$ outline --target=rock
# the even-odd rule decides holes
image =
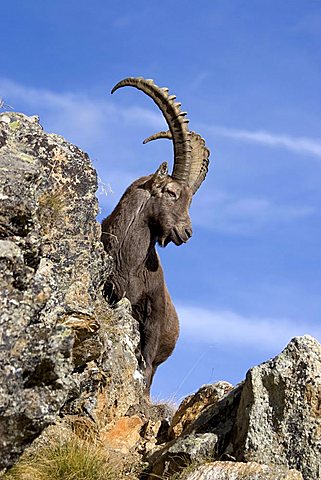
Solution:
[[[171,425],[180,425],[180,419],[184,420],[185,405],[193,412],[194,398],[195,398],[195,411],[198,411],[195,420],[188,424],[185,424],[183,433],[177,438],[167,443],[160,448],[149,453],[145,458],[149,465],[144,478],[151,479],[156,475],[173,474],[180,471],[181,468],[195,461],[199,462],[200,459],[213,460],[217,458],[217,452],[220,447],[219,443],[222,438],[228,437],[232,429],[236,415],[237,410],[235,406],[240,396],[240,387],[229,391],[231,385],[226,382],[219,382],[210,386],[208,385],[203,387],[195,394],[188,397],[182,402],[173,418]],[[200,400],[202,396],[206,399],[203,408]],[[209,399],[213,400],[217,399],[217,403],[208,404]],[[215,432],[212,428],[213,423],[218,425]],[[223,396],[225,391],[229,392]]]
[[[149,465],[142,478],[148,480],[152,480],[155,478],[169,478],[187,466],[194,462],[207,461],[215,458],[215,451],[218,438],[214,433],[207,433],[201,435],[195,434],[191,434],[187,436],[179,438],[170,442],[163,447],[155,451],[146,458]]]
[[[62,412],[66,415],[88,415],[96,422],[106,424],[111,428],[118,418],[126,415],[130,408],[136,405],[145,405],[146,401],[144,393],[145,387],[143,375],[138,366],[137,355],[140,343],[140,339],[137,321],[131,315],[130,305],[127,299],[123,299],[110,310],[99,308],[101,329],[90,339],[100,351],[99,358],[86,364],[86,368],[81,368],[75,373],[77,385],[74,391],[74,397],[64,407]],[[81,342],[76,348],[82,352],[86,351]]]
[[[284,467],[269,465],[263,465],[253,462],[246,463],[234,462],[223,462],[219,461],[217,462],[204,464],[198,467],[191,472],[183,475],[181,478],[185,480],[303,480],[302,474],[294,470],[290,470]]]
[[[177,449],[181,452],[181,446],[186,445],[186,455],[193,451],[193,439],[197,438],[204,451],[208,451],[210,460],[231,459],[241,462],[257,462],[261,464],[277,466],[300,471],[305,480],[321,480],[321,345],[310,336],[295,337],[279,356],[252,369],[247,374],[245,381],[234,388],[215,404],[207,406],[184,430],[182,435],[148,457],[150,479],[154,473],[162,475],[162,468],[167,468],[170,461],[170,450]],[[212,441],[216,436],[216,442]]]
[[[139,416],[134,416],[130,417],[122,417],[118,419],[113,427],[105,432],[104,430],[100,430],[100,439],[108,448],[121,451],[124,454],[128,454],[141,440],[140,432],[144,422],[142,420]]]
[[[103,285],[114,267],[111,258],[105,253],[100,239],[101,229],[95,218],[98,211],[96,196],[97,178],[88,155],[59,136],[45,133],[36,118],[10,112],[0,115],[0,298],[1,306],[0,329],[0,471],[13,465],[23,451],[50,424],[62,417],[65,426],[76,431],[88,431],[123,456],[124,452],[137,457],[146,452],[149,465],[144,478],[171,475],[190,463],[221,460],[198,468],[189,479],[224,478],[265,478],[300,479],[299,470],[305,480],[321,480],[321,345],[313,338],[306,336],[293,339],[280,355],[249,371],[245,381],[233,388],[225,382],[203,387],[194,395],[185,400],[171,422],[172,413],[162,406],[152,406],[144,394],[145,387],[142,373],[139,369],[140,339],[138,324],[131,314],[131,307],[126,297],[111,308],[103,298]]]
[[[232,437],[228,450],[239,460],[252,461],[282,465],[301,471],[305,480],[315,480],[321,478],[321,346],[318,341],[309,336],[295,337],[280,355],[271,360],[251,369],[248,373],[243,387]]]
[[[214,384],[204,385],[194,394],[190,395],[184,399],[175,413],[171,424],[169,434],[170,438],[176,438],[182,434],[186,429],[200,414],[207,406],[215,404],[220,400],[233,388],[231,384],[225,381],[221,381]]]
[[[215,458],[218,459],[224,455],[227,459],[233,457],[233,453],[227,450],[235,424],[239,404],[243,386],[243,382],[228,392],[221,400],[214,404],[207,406],[193,422],[184,430],[183,438],[192,435],[205,435],[208,433],[216,434],[218,439],[216,447],[216,454]]]
[[[123,305],[119,305],[112,311],[101,294],[105,282],[112,269],[112,260],[104,251],[100,238],[100,226],[96,220],[98,206],[95,194],[97,187],[96,173],[87,154],[57,135],[44,133],[36,118],[10,112],[0,115],[0,296],[1,306],[0,331],[0,469],[11,466],[23,451],[58,414],[82,415],[98,421],[100,414],[110,421],[126,413],[130,406],[140,402],[143,395],[144,383],[135,357],[139,346],[139,333],[137,323]]]

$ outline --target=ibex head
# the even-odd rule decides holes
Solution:
[[[150,196],[145,205],[145,214],[154,238],[157,240],[160,245],[164,247],[171,241],[177,245],[187,242],[192,235],[192,228],[188,210],[192,199],[192,192],[189,187],[173,179],[168,173],[167,163],[165,161],[152,176],[150,176],[148,180],[142,187],[149,191]]]
[[[152,80],[146,80],[140,77],[136,78],[131,77],[123,80],[116,84],[111,93],[124,86],[132,86],[142,91],[153,99],[162,112],[170,130],[166,132],[160,132],[145,139],[143,143],[160,138],[165,138],[173,140],[174,156],[173,172],[169,176],[166,162],[162,163],[156,172],[141,183],[137,181],[139,185],[150,193],[150,197],[145,206],[145,211],[152,230],[160,246],[165,246],[171,241],[177,245],[187,242],[192,234],[191,222],[188,211],[193,195],[204,180],[208,171],[209,157],[210,152],[201,136],[189,130],[188,125],[189,120],[185,118],[186,112],[180,112],[181,103],[175,102],[175,95],[169,95],[168,89],[156,86]]]

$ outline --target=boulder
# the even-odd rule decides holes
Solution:
[[[129,408],[142,400],[144,385],[142,374],[139,370],[136,355],[139,344],[138,325],[131,315],[125,300],[112,311],[102,295],[103,285],[113,266],[100,241],[101,229],[96,219],[98,204],[95,194],[97,187],[97,176],[87,154],[60,136],[44,132],[37,118],[11,112],[0,114],[0,298],[1,306],[0,331],[0,469],[11,466],[23,451],[57,415],[82,415],[95,422],[102,416],[106,422],[125,414]]]
[[[226,394],[223,398],[213,405],[206,404],[195,420],[184,429],[179,437],[147,457],[150,466],[146,478],[153,478],[154,472],[161,476],[162,471],[175,471],[175,463],[171,452],[175,451],[186,464],[190,463],[194,449],[193,441],[197,438],[197,444],[202,446],[202,451],[207,452],[207,460],[232,460],[240,462],[255,462],[266,465],[273,465],[299,471],[305,480],[321,479],[321,346],[317,340],[307,335],[294,338],[280,354],[271,360],[249,370],[244,381]]]
[[[233,456],[239,460],[281,465],[301,471],[305,480],[315,480],[321,478],[321,344],[315,339],[307,335],[302,337],[296,337],[291,341],[281,354],[271,360],[251,369],[248,373],[243,387],[231,441],[227,449]]]
[[[215,454],[218,438],[214,433],[206,433],[202,434],[192,434],[180,437],[167,443],[163,447],[156,449],[148,454],[146,458],[148,466],[143,473],[142,479],[151,480],[155,478],[170,478],[181,471],[190,464],[195,463],[199,464],[203,461],[215,460],[217,454]]]
[[[295,470],[290,470],[284,467],[272,465],[263,465],[253,462],[246,463],[225,461],[225,462],[217,461],[219,462],[208,463],[192,469],[192,472],[184,474],[181,478],[185,480],[303,480],[302,474]]]
[[[182,434],[191,423],[195,421],[200,414],[207,406],[215,404],[225,396],[233,388],[231,384],[225,381],[221,381],[214,384],[204,385],[194,394],[190,395],[183,400],[173,417],[170,427],[169,434],[170,438],[176,438]]]

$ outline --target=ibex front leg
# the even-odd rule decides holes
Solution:
[[[157,367],[167,359],[173,351],[179,334],[179,326],[178,317],[175,309],[165,285],[161,292],[155,292],[154,297],[149,297],[145,304],[145,316],[144,324],[141,325],[141,350],[143,358],[145,362],[145,376],[148,393]]]

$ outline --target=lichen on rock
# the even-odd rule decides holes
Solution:
[[[97,176],[87,154],[60,136],[44,132],[37,118],[11,112],[0,114],[0,282],[1,286],[0,355],[0,469],[11,466],[22,452],[59,413],[85,415],[94,420],[100,414],[105,414],[110,421],[115,414],[124,414],[132,404],[138,403],[144,386],[137,370],[136,350],[139,343],[137,323],[128,312],[125,329],[133,331],[125,338],[115,314],[103,299],[102,288],[112,268],[111,258],[105,253],[100,238],[100,226],[96,220],[98,205],[95,195],[97,188]]]
[[[207,386],[186,400],[178,410],[183,420],[186,407],[192,411],[194,404],[197,411],[196,417],[182,428],[178,437],[147,456],[149,464],[145,478],[152,479],[154,474],[161,475],[167,471],[173,472],[178,469],[177,458],[173,457],[174,451],[181,460],[180,468],[185,458],[187,466],[193,458],[195,438],[207,455],[207,460],[234,460],[236,466],[230,469],[235,478],[240,478],[243,470],[245,478],[300,478],[299,471],[305,480],[321,479],[321,417],[320,412],[321,394],[321,346],[317,340],[307,335],[292,339],[284,351],[274,358],[249,370],[244,381],[229,391],[215,402],[208,404],[209,395],[205,395]],[[263,469],[259,476],[252,475],[245,463],[238,467],[242,461],[275,466],[267,472],[265,477]],[[216,464],[207,476],[196,475],[194,479],[217,478],[229,478],[225,473],[223,461],[220,475]],[[289,471],[288,476],[277,475],[277,471]],[[171,431],[176,426],[176,414]],[[199,401],[204,396],[203,408]],[[213,393],[216,389],[215,383],[212,388]]]
[[[305,480],[314,480],[321,477],[321,346],[318,340],[306,335],[301,337],[295,337],[280,354],[271,360],[253,368],[248,372],[241,396],[230,448],[238,459],[246,461],[257,461],[281,465],[301,471]]]
[[[178,474],[187,465],[194,467],[182,477],[190,480],[221,479],[293,479],[316,480],[321,478],[321,345],[310,336],[294,338],[280,355],[250,370],[243,382],[233,388],[226,382],[203,386],[199,391],[185,399],[173,417],[169,407],[151,404],[146,397],[143,373],[139,368],[140,340],[138,324],[131,314],[131,305],[125,297],[111,308],[103,297],[103,287],[113,268],[112,260],[104,250],[100,238],[102,229],[96,220],[98,205],[95,195],[97,188],[97,176],[87,154],[60,136],[44,132],[37,118],[11,112],[0,115],[0,300],[0,471],[13,465],[22,453],[34,440],[46,442],[49,434],[45,427],[57,421],[58,415],[67,432],[92,432],[103,448],[113,450],[116,456],[144,459],[146,468],[140,478]],[[53,429],[59,437],[60,426],[56,425]]]
[[[212,463],[208,463],[195,468],[189,473],[183,476],[184,480],[303,480],[302,476],[299,472],[292,469],[290,470],[286,468],[273,465],[266,465],[253,462],[246,463],[236,462],[226,462],[219,461]]]

